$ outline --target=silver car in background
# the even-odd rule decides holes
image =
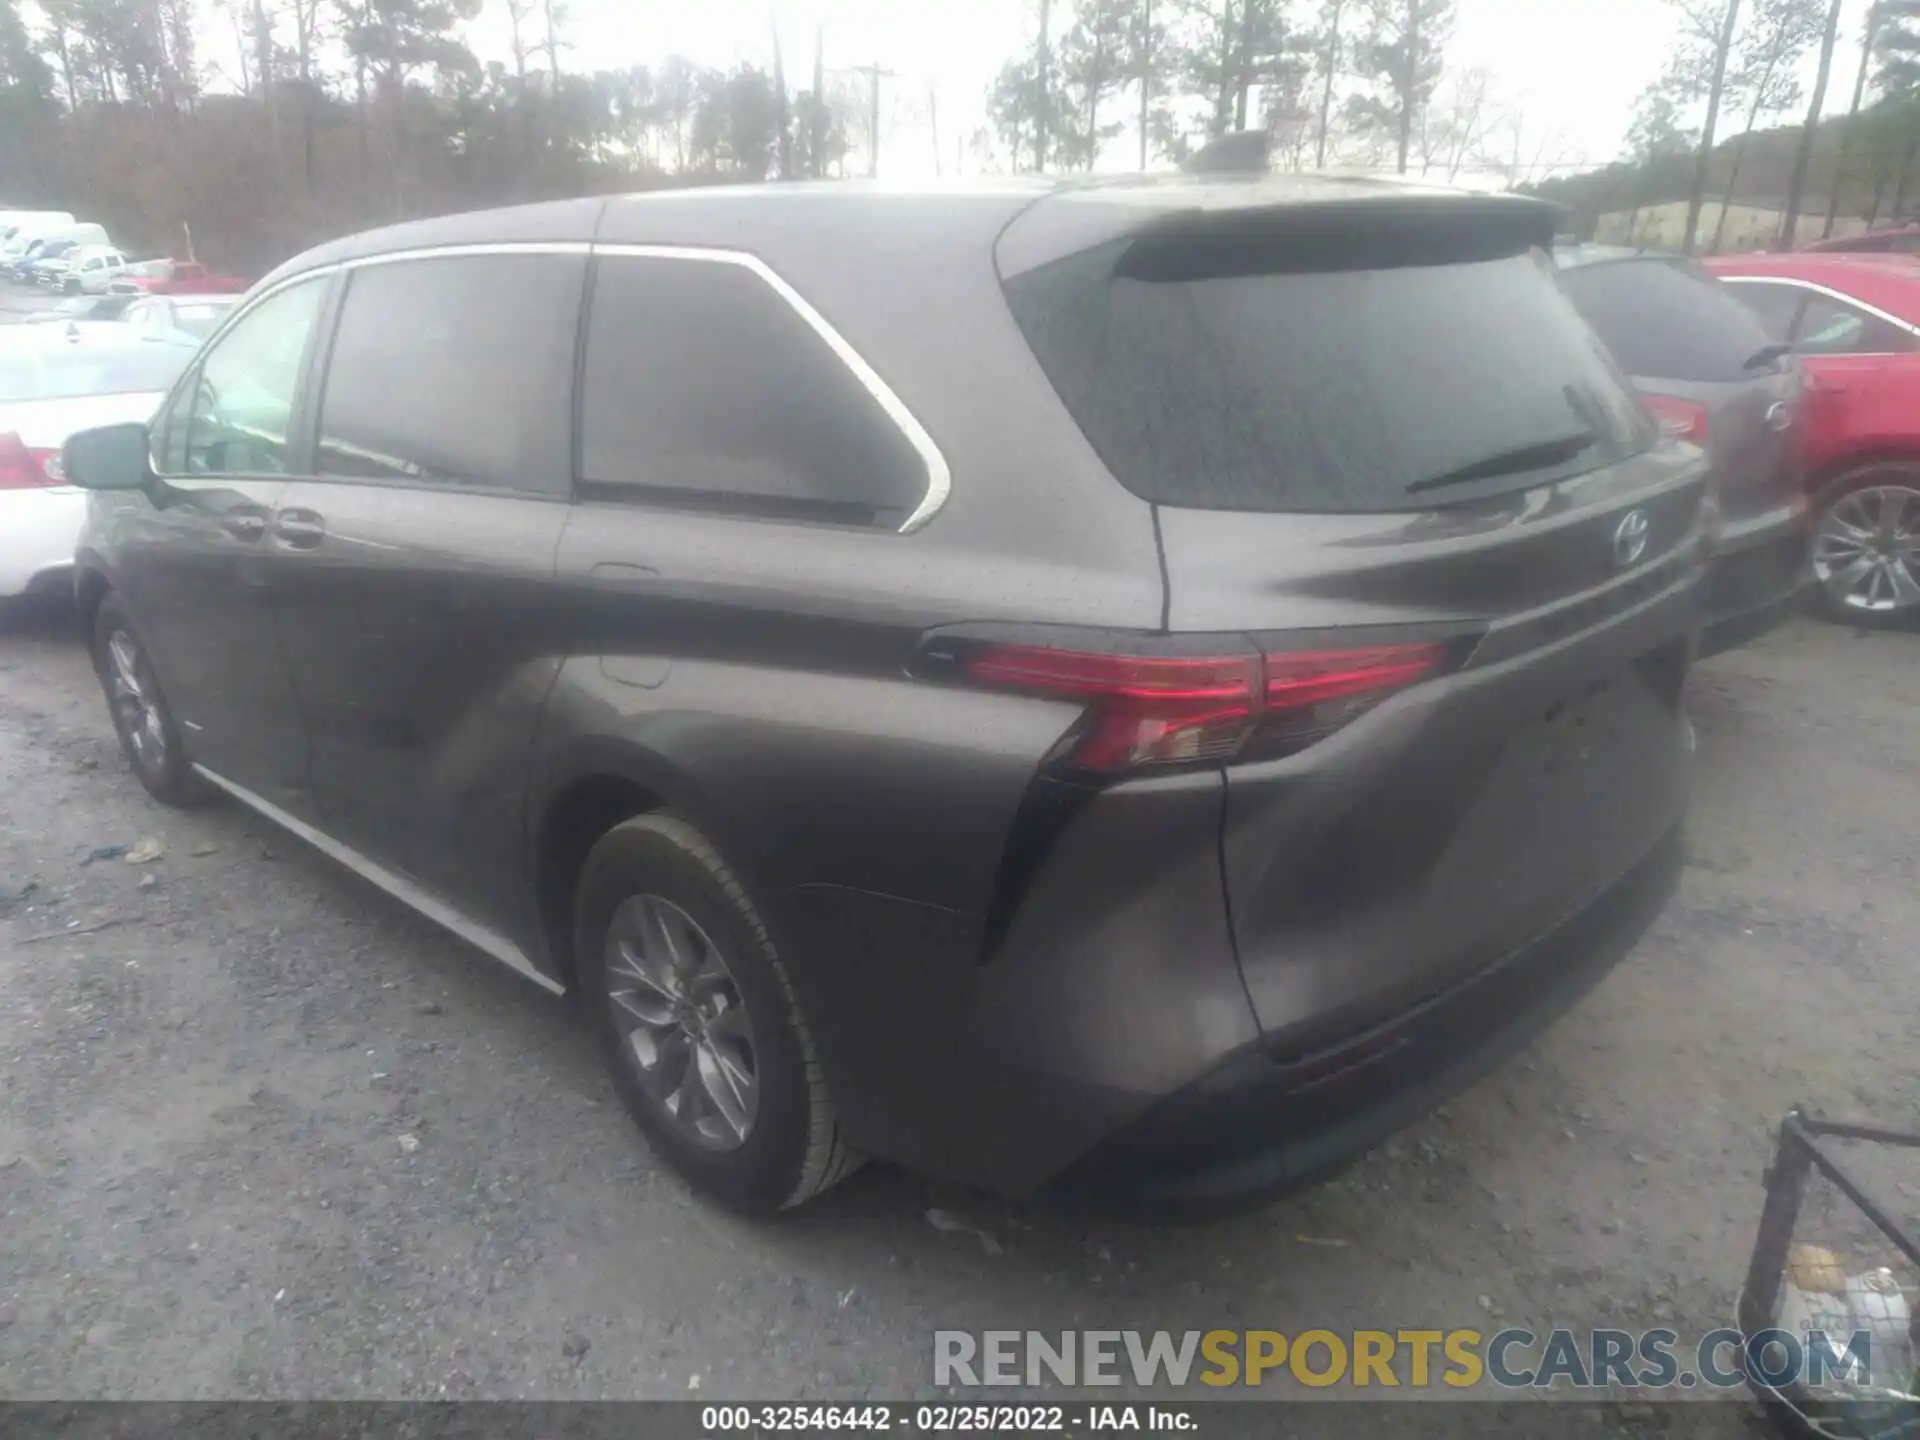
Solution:
[[[1707,451],[1716,519],[1705,597],[1706,621],[1701,653],[1715,654],[1759,636],[1784,618],[1807,586],[1809,513],[1799,441],[1803,387],[1798,363],[1705,268],[1680,256],[1623,248],[1575,245],[1555,249],[1564,287],[1589,324],[1605,342],[1666,431]]]

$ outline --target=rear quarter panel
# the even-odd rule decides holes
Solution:
[[[1811,356],[1804,362],[1811,384],[1808,418],[1808,469],[1817,490],[1846,470],[1869,461],[1897,456],[1920,458],[1920,354],[1889,356]]]

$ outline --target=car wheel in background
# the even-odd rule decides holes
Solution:
[[[92,645],[95,668],[105,692],[114,729],[133,771],[153,797],[170,806],[187,806],[207,802],[215,793],[193,770],[181,742],[179,728],[169,710],[150,661],[118,596],[108,594],[95,616]]]
[[[1889,623],[1920,614],[1920,464],[1885,462],[1864,467],[1841,477],[1825,495],[1816,521],[1812,545],[1812,567],[1824,607],[1833,617],[1861,625]]]
[[[584,863],[574,902],[576,972],[619,1092],[658,1152],[699,1187],[740,1211],[763,1215],[803,1202],[849,1174],[859,1162],[841,1138],[813,1043],[784,964],[744,887],[697,829],[672,814],[652,813],[626,821],[599,839]]]

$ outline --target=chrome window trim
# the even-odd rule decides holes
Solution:
[[[423,246],[334,261],[289,275],[243,300],[200,348],[203,355],[258,305],[291,286],[344,271],[416,260],[493,255],[551,255],[646,258],[733,265],[750,271],[796,312],[851,373],[908,441],[926,468],[927,487],[921,500],[895,532],[905,535],[924,527],[943,507],[951,493],[951,471],[942,451],[909,407],[856,348],[798,290],[760,257],[745,251],[715,247],[576,241],[455,243]],[[173,402],[171,392],[156,414]]]
[[[1815,293],[1862,312],[1913,336],[1920,337],[1920,327],[1857,297],[1821,284],[1795,277],[1768,275],[1740,275],[1724,274],[1717,277],[1725,284],[1773,284]],[[1858,354],[1889,354],[1905,352],[1847,352]]]
[[[951,491],[951,471],[939,447],[905,403],[851,343],[783,277],[758,256],[745,251],[707,247],[615,243],[593,245],[593,256],[647,258],[734,265],[752,272],[799,315],[855,377],[907,439],[927,470],[927,488],[920,502],[895,532],[906,535],[926,525],[944,505]]]

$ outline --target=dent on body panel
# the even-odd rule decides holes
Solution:
[[[1072,720],[1075,710],[908,682],[898,677],[758,665],[682,655],[656,689],[638,688],[608,675],[598,655],[568,662],[550,710],[551,751],[564,774],[569,751],[614,742],[636,753],[637,779],[656,768],[716,838],[751,851],[755,870],[776,890],[811,884],[843,886],[955,909],[978,910],[986,904],[1007,830],[1037,762]]]

